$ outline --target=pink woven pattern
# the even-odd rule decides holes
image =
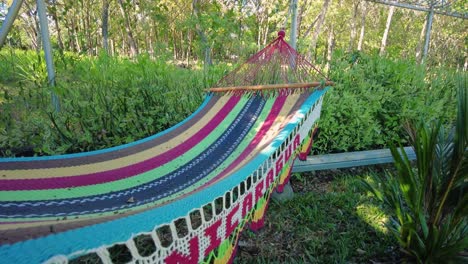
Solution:
[[[217,87],[243,86],[248,85],[259,85],[295,83],[305,83],[322,80],[327,80],[326,76],[322,73],[313,65],[291,47],[284,39],[284,31],[280,31],[277,38],[260,51],[252,56],[248,60],[226,76],[217,83]]]

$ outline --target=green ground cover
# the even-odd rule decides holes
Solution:
[[[244,231],[241,237],[236,263],[360,263],[385,262],[396,262],[402,259],[393,239],[384,225],[388,218],[386,213],[373,196],[362,188],[360,179],[367,179],[370,174],[381,173],[382,167],[324,171],[309,173],[294,174],[292,178],[292,185],[296,193],[295,198],[285,203],[279,203],[271,201],[266,217],[265,227],[256,234],[248,230]]]

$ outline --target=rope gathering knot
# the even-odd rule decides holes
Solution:
[[[278,30],[278,37],[280,38],[284,38],[285,36],[285,31],[284,30],[280,30],[279,32]]]

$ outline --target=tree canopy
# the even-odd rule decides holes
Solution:
[[[120,0],[116,1],[102,0],[45,0],[48,7],[49,24],[55,49],[93,55],[103,50],[110,54],[131,57],[144,52],[154,57],[166,56],[180,64],[189,64],[195,61],[204,61],[209,64],[215,61],[237,60],[252,54],[276,36],[277,31],[282,27],[289,28],[291,23],[290,14],[290,1],[254,0],[174,0],[151,1],[147,0]],[[312,61],[324,62],[332,58],[328,55],[335,50],[376,52],[392,57],[420,60],[427,14],[423,12],[407,9],[390,7],[369,1],[351,0],[298,0],[298,51],[308,55]],[[448,65],[454,67],[467,67],[467,20],[436,14],[432,28],[429,63]],[[40,49],[38,21],[35,0],[25,0],[13,28],[8,37],[7,44],[18,48],[31,49]],[[458,12],[467,13],[466,0],[458,0],[452,5]],[[0,5],[8,6],[12,4],[13,0],[0,0]]]

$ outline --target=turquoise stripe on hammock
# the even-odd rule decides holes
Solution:
[[[29,161],[52,160],[74,158],[96,155],[124,149],[149,141],[164,135],[172,131],[190,120],[201,111],[205,108],[208,103],[213,96],[211,95],[207,95],[202,104],[188,117],[177,124],[167,129],[156,134],[133,142],[105,149],[86,152],[70,154],[59,155],[39,157],[29,157],[7,158],[0,158],[0,163],[5,162],[25,162]]]
[[[173,202],[167,205],[123,218],[111,221],[64,232],[36,239],[24,241],[11,245],[5,245],[0,247],[0,261],[8,260],[9,263],[39,263],[47,260],[57,255],[68,255],[75,252],[97,248],[103,245],[111,245],[118,242],[123,242],[129,239],[132,234],[136,234],[142,232],[149,232],[161,224],[169,223],[173,220],[186,215],[195,208],[200,208],[204,205],[211,202],[216,198],[224,195],[226,191],[230,190],[246,179],[267,160],[286,139],[300,121],[300,119],[296,119],[289,123],[279,134],[268,147],[267,147],[249,163],[241,169],[230,176],[211,186],[202,191]],[[313,105],[324,95],[328,88],[321,90],[315,90],[298,110],[299,114],[306,114]]]

